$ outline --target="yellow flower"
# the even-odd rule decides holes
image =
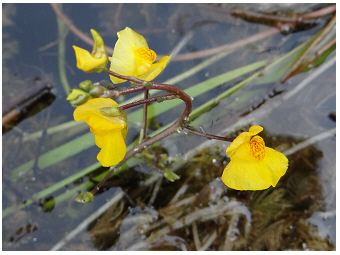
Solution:
[[[152,64],[156,59],[156,54],[153,50],[149,49],[148,45],[144,37],[135,32],[127,26],[125,29],[117,33],[118,37],[118,41],[116,42],[113,54],[111,60],[110,58],[111,63],[110,70],[121,75],[128,76],[133,76],[146,81],[151,81],[164,69],[171,57],[172,56],[165,56],[156,63]],[[115,77],[110,76],[111,80],[114,84],[120,83],[126,81]]]
[[[126,153],[126,145],[124,140],[127,134],[128,129],[125,117],[115,116],[110,116],[104,115],[100,109],[110,107],[118,107],[118,104],[113,100],[109,98],[95,98],[89,100],[85,103],[77,107],[74,112],[74,118],[76,121],[80,121],[84,120],[90,127],[90,131],[95,135],[95,143],[101,150],[97,156],[98,161],[105,167],[106,167],[118,164],[124,157]]]
[[[226,151],[227,154],[231,159],[230,163],[226,166],[222,175],[222,180],[229,188],[240,190],[260,190],[269,188],[271,186],[275,187],[279,180],[286,172],[288,165],[288,159],[281,153],[273,149],[266,147],[263,139],[259,136],[254,136],[264,129],[260,126],[251,126],[248,132],[242,132],[229,146]]]
[[[86,50],[73,45],[74,50],[75,52],[77,63],[77,67],[85,72],[101,72],[106,69],[106,67],[108,60],[108,56],[103,40],[99,34],[93,29],[91,29],[91,32],[94,39],[94,46],[92,52],[90,53]]]

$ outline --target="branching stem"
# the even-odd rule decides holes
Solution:
[[[159,101],[176,99],[180,98],[176,95],[172,94],[166,94],[166,95],[154,97],[149,98],[141,100],[136,101],[119,107],[119,110],[124,110],[140,105],[154,102]]]
[[[134,87],[130,87],[123,90],[117,93],[117,90],[112,90],[104,91],[101,97],[115,97],[119,95],[149,90],[153,89],[165,91],[173,93],[172,95],[164,95],[170,97],[175,96],[185,102],[185,108],[181,116],[169,127],[158,134],[134,146],[131,150],[127,152],[123,160],[116,166],[112,166],[107,174],[95,188],[90,192],[94,195],[119,166],[123,164],[129,159],[139,152],[140,152],[145,148],[166,137],[176,132],[178,128],[182,126],[189,118],[189,114],[191,113],[192,109],[192,98],[179,88],[173,85],[151,82],[147,82],[134,77],[128,76],[123,76],[115,73],[109,70],[106,70],[106,73],[121,79],[127,80],[133,83],[138,84]],[[145,104],[149,100],[153,101],[157,101],[157,97],[153,97],[155,98],[150,98],[139,101],[139,104]],[[138,103],[138,102],[131,103],[128,107],[132,107],[131,104]]]

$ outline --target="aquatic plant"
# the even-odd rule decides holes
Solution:
[[[80,83],[78,89],[73,89],[68,98],[77,110],[93,100],[113,98],[119,105],[101,105],[92,112],[84,108],[82,112],[102,119],[108,117],[110,124],[105,122],[103,127],[115,125],[117,118],[127,110],[126,129],[129,125],[129,133],[126,138],[121,131],[120,135],[128,147],[118,151],[127,156],[108,169],[99,161],[93,164],[99,149],[95,146],[97,134],[90,132],[73,137],[81,132],[95,126],[95,122],[71,121],[26,135],[22,139],[25,148],[43,138],[51,150],[35,157],[25,157],[26,162],[7,173],[4,166],[6,180],[30,188],[36,188],[34,192],[24,191],[25,200],[11,200],[11,206],[3,209],[6,225],[10,225],[19,212],[30,218],[41,215],[34,206],[37,202],[43,211],[65,215],[82,222],[77,228],[72,224],[55,228],[56,238],[68,231],[67,236],[52,249],[59,249],[74,237],[64,249],[93,249],[93,244],[98,249],[129,249],[160,250],[164,249],[193,250],[258,250],[302,249],[332,247],[321,237],[316,245],[309,232],[310,227],[305,219],[322,206],[317,175],[295,177],[291,172],[301,172],[296,163],[298,154],[292,151],[317,141],[313,137],[296,146],[291,140],[268,132],[270,125],[275,125],[267,111],[280,111],[280,102],[292,97],[291,86],[278,86],[279,78],[286,74],[296,75],[290,69],[296,61],[304,60],[297,70],[304,71],[323,62],[336,45],[321,42],[319,47],[315,47],[318,38],[323,38],[325,34],[319,34],[293,50],[283,43],[291,52],[286,53],[281,44],[269,40],[263,45],[257,42],[262,38],[286,38],[275,27],[220,47],[201,50],[180,54],[174,48],[170,61],[189,59],[196,60],[176,63],[176,72],[190,62],[194,62],[194,67],[164,82],[165,85],[183,83],[178,85],[184,93],[195,99],[195,109],[189,114],[190,119],[184,118],[170,139],[161,139],[156,143],[142,144],[171,126],[171,121],[180,108],[168,111],[183,102],[176,92],[168,91],[161,97],[155,81],[144,79],[136,80],[137,72],[125,76],[131,76],[131,86],[119,84],[120,88],[115,88],[110,81],[92,82],[88,80]],[[266,128],[261,134],[263,141],[253,137],[253,140],[286,154],[285,149],[292,146],[289,168],[283,177],[266,182],[277,186],[258,191],[242,191],[231,189],[222,182],[221,175],[229,160],[224,151],[230,142],[257,123]],[[243,46],[248,45],[245,49],[258,52],[255,63],[243,62],[239,68],[236,62],[222,59]],[[81,69],[105,72],[107,62],[101,56],[86,52]],[[124,20],[129,20],[131,14],[123,3],[115,10],[110,9],[109,15],[99,17],[118,30],[125,27],[117,23],[112,13],[125,8]],[[288,18],[291,28],[300,29],[310,21],[298,16]],[[140,95],[127,99],[124,95],[132,93],[140,85],[145,86],[143,103]],[[182,80],[191,76],[197,79],[204,71],[204,81],[191,86]],[[158,32],[164,42],[161,46],[167,48],[175,34]],[[21,238],[23,244],[27,240],[19,234],[8,233],[6,226],[4,232],[11,236],[10,244]],[[157,10],[142,5],[141,13],[150,18]],[[6,187],[7,183],[3,182],[5,201],[14,197],[12,191]],[[147,26],[140,33],[153,39],[153,26]],[[192,27],[183,37],[184,42],[194,34],[196,27]],[[86,206],[71,202],[77,195],[85,190],[76,200],[83,203],[95,202]],[[53,170],[61,174],[61,178],[48,179]],[[208,131],[219,135],[206,134],[204,130],[212,122],[215,126]],[[229,37],[229,33],[222,37],[218,34],[211,37],[223,41]],[[86,231],[75,233],[88,228],[94,243],[89,242]],[[68,23],[63,20],[73,33],[76,22]],[[150,38],[150,49],[160,52]],[[140,61],[141,71],[151,64]],[[109,53],[107,59],[113,54],[114,48],[105,47]],[[165,29],[174,28],[182,24],[168,24]],[[44,231],[44,224],[39,224],[38,234]],[[226,136],[231,140],[217,140],[220,135]],[[67,32],[66,28],[65,33],[60,31],[61,43]],[[244,11],[249,20],[257,18]],[[142,105],[147,109],[147,119],[144,110],[137,108]],[[192,137],[203,134],[206,140]],[[35,185],[30,184],[30,178],[36,178]],[[162,75],[166,75],[170,72],[167,66]],[[137,151],[134,157],[130,157],[132,149]],[[93,187],[100,188],[95,197]],[[64,63],[65,58],[61,52],[60,61]],[[288,90],[276,97],[281,91],[276,88]],[[110,78],[124,79],[110,74]],[[66,104],[69,111],[65,113],[71,116],[72,112]],[[209,95],[202,101],[200,95]],[[107,144],[114,152],[119,150]],[[300,155],[300,161],[309,159]],[[6,150],[13,151],[10,143]],[[243,149],[243,156],[250,156]],[[17,136],[12,144],[18,144]],[[92,47],[93,42],[84,40]],[[113,70],[107,70],[119,74],[123,73]],[[276,47],[266,47],[268,43]],[[103,66],[96,62],[99,58]],[[313,160],[309,165],[317,165]],[[69,200],[68,206],[61,208]],[[37,229],[33,223],[31,230]],[[140,136],[135,134],[141,129]],[[76,55],[77,62],[81,54]],[[230,162],[236,160],[233,155]],[[65,89],[67,95],[71,90]]]
[[[90,125],[92,133],[96,134],[96,144],[103,149],[97,157],[103,166],[110,166],[112,172],[118,163],[124,162],[142,150],[160,140],[174,133],[179,129],[190,129],[187,124],[192,108],[192,98],[177,87],[171,85],[151,82],[164,68],[171,57],[165,56],[156,64],[152,64],[156,58],[156,54],[149,48],[144,38],[128,27],[122,31],[118,32],[118,39],[111,60],[110,70],[105,69],[102,58],[106,56],[103,41],[97,32],[92,32],[95,44],[92,54],[79,54],[79,48],[74,46],[78,68],[86,72],[93,71],[109,73],[112,83],[119,83],[129,80],[132,84],[129,88],[108,90],[98,84],[96,91],[86,89],[83,93],[88,93],[88,97],[79,94],[79,88],[68,97],[73,105],[79,105],[73,114],[76,121],[84,120]],[[259,126],[252,126],[248,132],[244,132],[235,139],[216,136],[196,131],[192,134],[225,141],[233,141],[227,150],[227,154],[231,159],[222,176],[224,183],[231,188],[242,190],[254,190],[265,189],[276,184],[288,168],[288,160],[284,155],[274,150],[264,146],[263,139],[255,135],[264,129]],[[146,127],[147,104],[153,102],[161,102],[175,99],[182,99],[186,105],[184,112],[172,126],[151,138],[144,140]],[[141,104],[145,105],[144,118],[140,142],[125,155],[126,147],[124,141],[127,131],[126,119],[121,118],[125,110]],[[145,90],[145,99],[119,107],[113,100],[105,99],[99,97],[117,97],[121,95]],[[148,91],[153,89],[164,90],[172,93],[164,95],[148,98]],[[164,177],[172,181],[180,177],[168,170],[163,171]],[[110,172],[91,193],[95,194],[104,182],[112,173]],[[75,94],[80,96],[81,100]]]

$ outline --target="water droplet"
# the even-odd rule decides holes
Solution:
[[[205,75],[205,77],[209,77],[209,72],[206,72]]]
[[[37,238],[34,238],[32,239],[34,243],[35,242],[37,241]]]
[[[135,153],[136,152],[139,151],[139,148],[134,148]]]
[[[217,161],[217,159],[213,159],[212,162],[213,163],[215,164]]]

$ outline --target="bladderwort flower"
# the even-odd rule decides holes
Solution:
[[[118,164],[124,157],[126,153],[126,145],[124,140],[127,134],[128,130],[126,119],[126,115],[124,111],[120,112],[118,109],[119,105],[113,100],[109,98],[95,98],[89,100],[85,103],[77,107],[74,112],[74,119],[77,121],[85,121],[90,126],[90,130],[95,136],[95,143],[101,150],[97,156],[98,161],[100,162],[102,166],[107,167]]]
[[[77,63],[77,67],[85,72],[101,72],[105,70],[106,70],[106,66],[108,61],[108,55],[106,49],[104,45],[104,41],[98,33],[98,32],[93,29],[91,29],[91,33],[93,37],[94,41],[94,44],[93,49],[91,53],[86,50],[79,47],[73,45],[73,46],[75,52]]]
[[[121,75],[128,76],[132,76],[138,78],[142,80],[149,81],[153,80],[165,67],[170,60],[171,56],[165,56],[155,63],[153,63],[156,59],[156,54],[153,50],[149,49],[148,45],[144,37],[139,34],[135,32],[130,28],[126,27],[125,29],[117,33],[118,37],[118,40],[115,45],[113,54],[111,58],[108,58],[111,62],[110,70]],[[111,81],[115,84],[120,83],[125,81],[125,80],[110,76]]]
[[[288,167],[288,160],[285,155],[273,149],[266,147],[264,141],[260,136],[255,136],[264,129],[260,126],[251,126],[248,132],[242,132],[229,146],[226,151],[231,160],[224,170],[222,177],[224,184],[233,189],[240,190],[261,190],[269,188],[271,186],[275,187],[281,177],[285,174]]]

